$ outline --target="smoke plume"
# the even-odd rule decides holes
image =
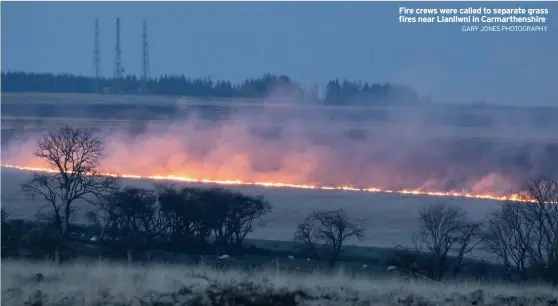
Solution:
[[[409,189],[431,191],[451,191],[484,194],[503,195],[515,192],[523,181],[532,176],[558,174],[558,144],[556,123],[541,121],[527,111],[480,107],[456,107],[433,105],[410,107],[331,107],[315,104],[300,97],[276,93],[263,101],[251,102],[236,101],[192,103],[183,99],[165,107],[172,110],[168,114],[157,116],[136,106],[120,111],[119,116],[126,113],[142,121],[72,120],[68,118],[57,123],[44,119],[34,125],[20,123],[9,140],[2,146],[3,164],[38,166],[44,165],[32,155],[40,131],[66,124],[96,128],[105,141],[107,158],[102,162],[102,168],[124,174],[147,175],[169,175],[212,180],[233,180],[313,185],[371,187],[393,190]],[[69,116],[63,106],[56,106],[57,110]]]

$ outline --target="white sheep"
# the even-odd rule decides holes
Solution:
[[[365,269],[369,266],[366,264],[365,264],[361,267],[364,269]]]
[[[397,269],[397,267],[395,266],[389,266],[387,270],[390,271],[396,271]]]
[[[290,255],[288,256],[289,260],[293,260],[294,258],[294,256]]]
[[[220,259],[228,259],[231,257],[227,254],[225,254],[218,257]]]

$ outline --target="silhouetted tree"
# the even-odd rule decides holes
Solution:
[[[160,185],[157,189],[158,200],[160,205],[160,210],[162,215],[164,238],[165,242],[172,245],[173,249],[184,247],[189,247],[193,244],[201,244],[206,243],[210,233],[209,225],[207,220],[212,212],[210,207],[206,207],[201,200],[199,188],[184,187],[179,189],[172,186],[164,185]]]
[[[241,245],[244,239],[253,229],[253,222],[260,219],[271,211],[271,205],[261,196],[248,196],[236,191],[220,188],[200,189],[200,199],[203,204],[212,213],[207,215],[206,221],[213,234],[217,243],[223,245]]]
[[[492,214],[489,220],[489,228],[488,245],[493,252],[502,260],[510,275],[518,274],[522,280],[526,280],[531,274],[558,285],[558,181],[546,176],[528,180],[520,194],[520,199],[525,203],[505,203],[500,210]]]
[[[58,263],[74,256],[74,255],[70,247],[61,240],[61,236],[57,228],[50,223],[38,222],[40,223],[35,224],[22,233],[20,246],[29,252],[28,256],[35,259],[48,259]]]
[[[420,230],[418,234],[418,242],[424,245],[433,255],[433,270],[429,272],[429,276],[436,280],[442,279],[450,267],[449,262],[450,251],[455,248],[457,252],[453,272],[454,277],[458,274],[461,268],[464,256],[471,252],[482,240],[481,229],[482,222],[472,222],[467,219],[467,215],[460,207],[451,207],[443,203],[437,203],[421,209],[419,216],[420,226]]]
[[[237,192],[229,192],[226,193],[230,198],[229,211],[227,223],[227,227],[229,228],[230,236],[230,243],[237,245],[241,245],[246,236],[253,231],[254,222],[257,220],[261,221],[262,217],[271,212],[271,204],[265,200],[263,196],[250,196]]]
[[[351,238],[363,239],[365,231],[359,220],[351,219],[347,214],[344,209],[337,209],[335,210],[315,211],[308,215],[301,224],[299,224],[294,235],[295,242],[299,243],[310,249],[314,256],[320,256],[323,250],[331,267],[333,267],[340,257],[346,250],[346,242]]]
[[[486,239],[486,244],[491,252],[501,259],[504,266],[510,279],[517,275],[523,281],[527,280],[528,276],[528,270],[530,265],[529,258],[529,253],[531,246],[535,224],[524,218],[523,215],[525,207],[523,203],[515,203],[511,202],[503,205],[500,210],[492,213],[489,217],[488,226],[489,230]]]
[[[154,191],[140,188],[131,187],[127,187],[122,190],[114,193],[106,197],[98,203],[98,209],[90,212],[88,216],[98,227],[102,233],[100,241],[105,242],[119,250],[124,250],[131,251],[142,250],[154,247],[154,243],[161,232],[162,221],[159,214],[159,209],[157,205],[157,196]]]
[[[12,227],[8,220],[8,213],[3,209],[1,209],[1,241],[2,255],[4,255],[8,253],[13,249],[14,245],[15,238]]]
[[[35,155],[44,161],[53,169],[53,173],[34,173],[31,180],[21,185],[21,191],[33,197],[40,196],[50,203],[53,217],[63,240],[67,238],[74,203],[79,200],[90,202],[109,194],[118,188],[118,179],[114,177],[102,176],[97,169],[104,154],[103,141],[94,135],[91,131],[78,128],[64,127],[52,132],[47,132],[38,142]]]
[[[210,245],[209,237],[213,237],[215,245],[220,247],[241,246],[244,239],[253,229],[254,222],[260,221],[263,216],[271,211],[271,206],[262,196],[250,196],[231,190],[219,188],[197,188],[189,187],[177,188],[171,185],[157,185],[156,190],[148,190],[130,187],[106,197],[104,201],[99,201],[98,210],[90,212],[88,216],[102,232],[99,240],[130,249],[144,248],[151,244],[163,245],[175,251],[185,251],[194,247],[201,250]]]
[[[325,102],[329,104],[358,105],[414,105],[419,103],[420,99],[415,91],[411,88],[407,86],[396,84],[377,84],[369,85],[367,82],[363,84],[359,82],[332,80],[327,83],[326,90]]]

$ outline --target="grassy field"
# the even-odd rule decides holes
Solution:
[[[313,124],[320,129],[324,128],[323,118],[313,123],[307,117],[311,118],[317,113],[327,116],[345,114],[350,122],[336,122],[335,129],[356,128],[374,130],[380,128],[390,130],[393,124],[401,125],[411,122],[441,122],[422,132],[435,138],[460,137],[478,137],[518,142],[537,141],[544,143],[555,141],[557,136],[552,131],[558,128],[558,108],[477,107],[448,105],[408,106],[339,106],[299,103],[285,103],[271,99],[225,99],[206,99],[172,96],[115,95],[32,93],[2,93],[2,118],[8,126],[11,121],[20,121],[39,117],[92,119],[97,120],[110,118],[112,122],[123,119],[130,120],[177,120],[185,118],[187,113],[203,110],[198,105],[206,109],[223,110],[231,106],[241,113],[255,108],[261,110],[256,112],[261,115],[262,108],[268,109],[267,113],[294,118],[303,116],[306,125]],[[477,123],[487,121],[491,124],[476,126],[472,124],[455,124],[462,119]],[[367,120],[354,120],[365,114],[372,116]],[[384,119],[374,121],[376,115]],[[444,129],[439,129],[438,124],[445,125]],[[428,125],[421,124],[421,129],[425,129]]]
[[[526,286],[512,286],[482,283],[439,283],[403,280],[394,275],[375,278],[365,277],[353,277],[342,271],[335,273],[306,273],[286,272],[278,268],[249,271],[239,270],[220,270],[202,265],[192,266],[162,265],[132,266],[103,263],[84,263],[65,266],[56,266],[46,263],[3,261],[1,274],[2,292],[2,305],[170,305],[313,305],[506,305],[556,305],[558,301],[558,292],[548,287],[536,285]]]
[[[164,104],[170,105],[176,103],[180,97],[172,96],[151,96],[129,95],[104,95],[88,94],[66,93],[61,94],[57,93],[2,93],[3,103],[18,104],[103,104],[131,104],[144,105],[155,104],[159,105]]]
[[[307,214],[317,209],[334,209],[343,207],[352,215],[362,219],[367,229],[365,240],[361,242],[353,241],[351,242],[361,246],[392,247],[398,244],[411,244],[412,232],[418,229],[418,213],[420,208],[436,201],[445,201],[449,204],[459,206],[469,213],[473,219],[483,219],[490,212],[497,208],[499,202],[488,200],[477,200],[462,198],[448,198],[361,192],[312,190],[281,188],[270,188],[251,186],[227,186],[250,195],[263,195],[267,197],[273,206],[273,211],[263,220],[263,224],[256,227],[254,232],[250,234],[248,238],[257,239],[290,241],[298,223],[302,221]],[[14,218],[34,218],[38,210],[46,204],[39,197],[33,200],[25,197],[19,193],[19,185],[31,177],[32,172],[26,172],[13,169],[2,168],[1,177],[1,197],[2,205],[10,214]],[[155,182],[151,180],[144,180],[126,179],[123,184],[146,188],[152,188]],[[84,210],[92,207],[87,204],[83,203],[77,203],[76,222],[83,221]],[[209,186],[206,184],[198,186]]]

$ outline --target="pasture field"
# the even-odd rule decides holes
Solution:
[[[555,305],[558,301],[558,291],[541,285],[518,286],[472,282],[442,283],[403,280],[394,275],[384,275],[376,278],[352,276],[344,270],[337,273],[306,273],[283,271],[280,267],[255,270],[217,269],[203,265],[189,266],[151,264],[147,266],[118,265],[109,263],[81,263],[59,266],[46,263],[3,261],[1,274],[2,292],[2,305],[10,306],[15,305],[158,305],[270,305],[283,306],[306,305],[324,306],[331,305],[484,305]]]
[[[269,102],[266,106],[275,107],[294,107],[294,104],[284,103],[280,101],[290,100],[282,97],[254,98],[210,98],[163,95],[133,95],[129,94],[121,95],[110,95],[75,93],[14,93],[2,92],[3,103],[12,104],[60,104],[64,105],[75,104],[90,104],[94,105],[107,104],[125,104],[142,106],[143,105],[197,105],[201,104],[205,105],[224,106],[232,105],[237,106],[254,106],[255,103],[261,103],[263,100]],[[532,114],[549,113],[555,116],[558,111],[557,107],[547,106],[527,106],[485,105],[463,104],[441,103],[428,104],[428,109],[450,109],[464,111],[485,113],[488,111],[495,112],[499,112],[507,115],[520,112]],[[341,106],[331,105],[324,105],[320,108],[339,110],[353,110],[384,109],[388,108],[395,109],[416,108],[413,106],[399,105],[395,104],[390,106],[382,105],[378,106],[360,105],[345,105]],[[295,108],[316,108],[314,104],[310,103],[298,103]]]
[[[103,119],[108,120],[112,123],[135,123],[139,121],[166,124],[194,117],[231,122],[246,120],[245,116],[263,115],[266,119],[261,122],[250,122],[256,126],[269,124],[269,118],[275,119],[273,124],[288,122],[293,119],[302,120],[306,127],[316,130],[326,128],[336,130],[359,129],[371,133],[381,128],[383,134],[388,132],[396,125],[411,125],[409,137],[416,137],[416,127],[420,127],[421,135],[435,138],[466,137],[522,142],[531,142],[552,143],[558,140],[556,133],[551,133],[558,128],[558,108],[546,107],[522,107],[451,105],[437,104],[422,106],[339,106],[310,103],[292,103],[272,99],[208,99],[166,96],[72,94],[32,93],[2,93],[2,113],[3,127],[9,128],[20,125],[26,120],[31,124],[44,122],[54,124],[61,120],[81,120],[86,124],[102,124]],[[401,129],[397,129],[397,136],[404,136]],[[332,126],[332,118],[336,118]]]
[[[361,242],[354,241],[350,243],[362,246],[387,247],[392,247],[398,244],[411,244],[412,232],[418,229],[418,212],[421,207],[440,201],[444,201],[451,205],[458,205],[468,212],[472,219],[482,220],[490,212],[498,208],[499,201],[460,198],[452,198],[389,194],[346,191],[312,190],[285,188],[271,188],[251,186],[226,186],[251,195],[264,195],[273,206],[273,211],[263,220],[263,224],[256,226],[254,232],[247,237],[255,239],[291,241],[296,227],[304,218],[309,213],[317,209],[326,209],[345,208],[349,214],[362,219],[367,230],[365,240]],[[2,205],[13,218],[33,218],[38,210],[47,204],[39,198],[30,199],[19,193],[19,185],[30,178],[33,173],[14,169],[2,168],[1,177],[1,197]],[[123,183],[127,185],[147,188],[151,188],[159,181],[135,179],[125,179]],[[76,212],[76,221],[83,221],[84,208],[90,208],[89,204],[83,203],[76,203],[79,208]],[[173,182],[178,185],[187,183]],[[209,186],[200,184],[196,186]]]
[[[74,117],[63,115],[59,117],[29,116],[2,116],[2,132],[19,135],[42,131],[49,129],[59,128],[66,125],[79,126],[83,128],[97,128],[112,129],[116,131],[131,130],[140,128],[151,131],[163,131],[172,127],[186,126],[191,123],[185,118],[157,117],[147,119],[142,115],[138,116],[128,113],[118,118],[105,118],[97,117],[91,118],[78,116]],[[537,131],[526,129],[512,133],[501,130],[490,130],[481,127],[453,128],[447,128],[441,129],[435,126],[425,127],[423,138],[435,141],[468,140],[486,140],[496,143],[496,142],[520,145],[528,143],[534,145],[545,145],[558,142],[558,135],[551,130]],[[392,131],[388,130],[391,125],[380,122],[364,122],[356,123],[338,122],[334,124],[324,126],[324,122],[316,121],[307,121],[305,127],[317,134],[326,134],[332,137],[353,137],[351,133],[373,138],[379,134],[392,136],[404,140],[412,140],[417,136],[411,129]],[[280,125],[273,123],[259,122],[250,124],[252,129],[258,129],[263,130],[273,128],[280,128]],[[244,122],[239,119],[229,119],[225,122],[229,125],[240,125]],[[200,121],[195,123],[201,126]]]

